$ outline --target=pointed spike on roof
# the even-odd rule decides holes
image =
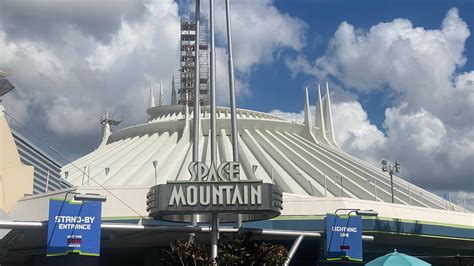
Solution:
[[[159,106],[163,106],[164,105],[164,101],[163,88],[162,80],[160,80],[160,85],[159,100]]]
[[[155,101],[153,89],[153,84],[151,84],[150,88],[149,103],[149,108],[155,107]]]
[[[177,103],[177,97],[176,93],[175,82],[174,77],[172,77],[172,82],[171,99],[171,105],[176,105]]]
[[[320,84],[318,84],[317,93],[318,101],[317,99],[316,116],[316,124],[323,133],[324,135],[325,133],[325,125],[323,108]]]
[[[328,82],[326,82],[326,93],[325,98],[323,103],[324,107],[324,119],[326,131],[331,142],[333,142],[334,146],[336,146],[336,148],[340,149],[339,145],[337,143],[335,138],[335,134],[333,124],[330,96]]]
[[[309,100],[308,89],[306,86],[305,91],[305,100],[304,117],[304,124],[307,126],[311,127],[311,122],[310,109]]]

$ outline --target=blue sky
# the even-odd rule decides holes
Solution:
[[[377,166],[382,158],[402,161],[404,178],[438,193],[450,192],[457,197],[474,201],[474,171],[470,165],[474,159],[474,42],[471,32],[474,27],[474,1],[385,1],[233,0],[232,5],[234,49],[239,107],[275,113],[293,120],[302,120],[304,86],[309,86],[311,102],[314,106],[316,82],[330,82],[336,138],[343,150]],[[190,0],[122,0],[118,1],[70,0],[25,1],[5,0],[0,3],[0,69],[14,73],[11,79],[18,88],[3,99],[6,109],[29,130],[73,160],[95,149],[100,141],[99,116],[107,111],[124,115],[123,127],[145,122],[150,85],[164,81],[165,103],[169,102],[171,76],[177,73],[179,53],[179,23],[182,15],[193,11],[194,3]],[[216,2],[217,66],[218,103],[225,105],[228,101],[227,92],[226,52],[223,0]],[[204,13],[209,1],[202,1]]]

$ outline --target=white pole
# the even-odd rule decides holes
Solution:
[[[219,229],[219,218],[217,213],[213,213],[215,214],[212,214],[212,219],[211,226],[212,224],[211,233],[211,250],[212,258],[214,261],[214,265],[218,265],[217,264],[215,260],[217,258],[218,254],[218,249]]]
[[[238,131],[237,126],[236,103],[234,73],[233,55],[232,42],[231,17],[230,10],[230,4],[229,0],[225,0],[226,10],[226,16],[227,34],[228,56],[229,85],[230,93],[230,99],[231,121],[232,140],[233,156],[233,162],[239,162],[238,149]],[[242,225],[242,218],[239,213],[237,216],[237,226],[239,229]]]
[[[210,20],[210,81],[211,79],[210,88],[210,120],[211,142],[211,163],[216,167],[216,157],[217,153],[216,142],[216,97],[215,93],[216,75],[215,62],[216,62],[214,30],[215,23],[214,22],[214,0],[209,0],[210,10],[209,18]]]
[[[377,201],[377,189],[376,180],[374,177],[374,193],[375,201]]]
[[[235,85],[234,78],[234,69],[233,58],[232,41],[231,22],[230,5],[229,0],[225,0],[226,8],[226,15],[227,33],[228,55],[228,60],[229,82],[230,95],[231,115],[232,140],[233,152],[233,161],[238,163],[238,139],[236,109],[235,89],[234,86]]]
[[[410,190],[410,185],[408,185],[408,191],[409,201],[409,205],[412,205],[411,195]]]
[[[158,161],[154,160],[156,161],[151,162],[153,163],[154,171],[154,185],[158,184],[157,183],[157,167]]]
[[[200,24],[200,0],[196,0],[195,21],[196,32],[195,35],[195,66],[194,97],[194,106],[193,127],[194,131],[193,138],[193,161],[196,162],[199,160],[199,134],[200,102],[200,94],[199,90],[200,80],[199,58]]]
[[[194,93],[194,106],[193,127],[194,131],[193,138],[193,161],[198,163],[199,159],[199,148],[200,114],[200,69],[199,65],[200,35],[200,0],[196,0],[195,15],[195,70]],[[192,225],[195,226],[197,225],[197,215],[192,215]],[[194,240],[195,234],[190,234],[190,242]]]
[[[85,165],[83,169],[83,174],[81,184],[82,186],[84,184],[84,180],[85,174],[87,168]]]

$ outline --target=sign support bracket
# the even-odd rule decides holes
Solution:
[[[304,237],[304,235],[300,235],[295,241],[292,246],[288,254],[288,257],[284,265],[287,266],[289,265],[291,261],[299,247]]]

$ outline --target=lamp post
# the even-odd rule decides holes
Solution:
[[[391,200],[393,204],[394,202],[394,194],[393,177],[393,173],[396,172],[396,173],[400,172],[400,163],[397,161],[396,160],[394,165],[389,165],[386,160],[382,160],[382,171],[384,172],[388,172],[390,176],[391,188]]]
[[[154,171],[154,185],[158,184],[157,183],[157,167],[158,161],[155,160],[151,163],[153,163]]]

